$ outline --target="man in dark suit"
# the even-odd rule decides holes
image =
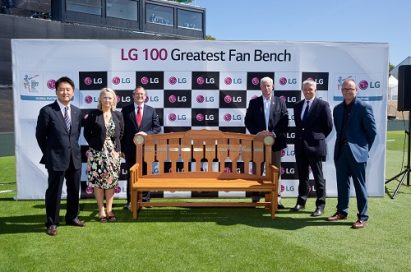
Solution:
[[[322,161],[326,160],[327,148],[325,140],[332,130],[333,125],[330,108],[328,102],[316,98],[316,83],[313,79],[308,79],[303,82],[303,91],[304,99],[298,102],[294,106],[294,118],[296,127],[295,148],[295,155],[299,180],[297,204],[291,211],[297,212],[304,209],[309,193],[309,168],[311,168],[315,182],[315,186],[317,197],[315,210],[310,216],[319,216],[323,214],[325,205],[326,195],[325,180],[323,176],[322,165]]]
[[[135,134],[147,135],[148,134],[158,134],[161,130],[159,118],[154,108],[144,104],[147,97],[146,91],[143,87],[139,86],[134,90],[133,95],[134,103],[133,103],[122,108],[122,112],[124,120],[124,134],[121,143],[121,150],[124,152],[127,170],[136,163],[136,147],[133,141]],[[130,208],[130,183],[128,180],[127,185],[127,203],[123,208]],[[144,196],[145,202],[150,200],[150,193]]]
[[[272,164],[281,169],[281,150],[286,147],[286,134],[288,130],[288,114],[285,102],[278,97],[275,97],[273,93],[273,80],[269,77],[263,77],[260,82],[260,88],[262,92],[262,95],[254,99],[250,100],[245,119],[245,125],[249,132],[263,137],[269,135],[274,136],[275,142],[272,148]],[[258,195],[253,195],[253,202],[258,202],[260,198]],[[285,208],[281,203],[281,199],[279,196],[279,200],[278,208]],[[278,189],[280,196],[281,189],[280,185]]]
[[[337,212],[328,218],[329,221],[335,221],[347,219],[350,190],[350,176],[352,179],[356,193],[358,213],[356,222],[352,224],[352,228],[357,229],[365,227],[368,217],[367,189],[366,182],[366,166],[368,158],[368,154],[376,137],[376,124],[371,106],[363,102],[356,97],[357,93],[357,86],[354,80],[348,79],[343,82],[341,89],[344,101],[336,106],[333,111],[334,123],[336,130],[337,136],[335,145],[334,158],[336,169],[338,197]]]
[[[80,134],[81,122],[81,113],[80,109],[70,104],[74,94],[74,83],[69,77],[63,77],[57,80],[55,84],[57,99],[54,103],[47,105],[41,109],[38,117],[36,129],[36,138],[43,155],[41,159],[40,163],[45,164],[48,172],[48,187],[45,194],[45,202],[47,219],[46,224],[47,230],[47,234],[53,236],[57,235],[57,227],[59,224],[59,218],[60,204],[63,182],[65,178],[67,189],[67,211],[65,217],[66,224],[70,225],[83,227],[86,224],[78,218],[79,208],[79,198],[81,167],[81,154],[80,147],[78,142]]]

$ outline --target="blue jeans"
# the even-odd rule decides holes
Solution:
[[[335,161],[337,181],[338,199],[337,212],[348,216],[348,208],[350,193],[350,176],[352,179],[356,193],[358,213],[357,215],[359,220],[368,221],[368,209],[367,192],[365,172],[367,162],[356,162],[348,145],[344,144],[341,148],[341,154]]]

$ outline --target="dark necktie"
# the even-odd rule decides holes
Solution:
[[[136,121],[138,125],[139,128],[141,126],[142,116],[141,110],[141,106],[138,106],[138,108],[136,116]]]
[[[70,117],[68,111],[69,110],[68,106],[65,107],[64,118],[66,127],[69,132],[70,130],[71,122]]]
[[[309,105],[310,101],[307,101],[305,110],[304,111],[303,117],[303,121],[305,121],[308,115],[309,109]]]

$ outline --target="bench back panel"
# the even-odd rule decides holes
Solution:
[[[262,180],[271,180],[271,166],[271,145],[264,143],[263,139],[253,135],[238,133],[226,132],[211,130],[190,130],[185,132],[176,132],[160,134],[155,134],[144,136],[144,143],[137,144],[136,154],[137,160],[140,166],[138,174],[140,177],[161,178],[172,178],[176,177],[193,178],[243,179]],[[194,157],[195,163],[191,162]]]

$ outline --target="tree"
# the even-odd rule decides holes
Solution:
[[[205,40],[216,40],[216,38],[210,35],[206,35]]]

